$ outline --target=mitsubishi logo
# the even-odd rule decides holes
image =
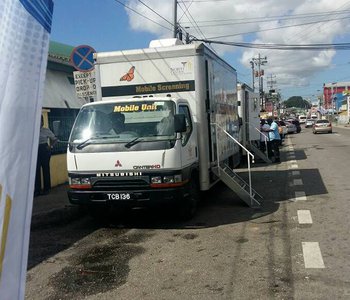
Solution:
[[[122,165],[120,161],[118,159],[115,164],[115,167],[122,167]]]

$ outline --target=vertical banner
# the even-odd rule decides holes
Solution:
[[[51,28],[53,5],[52,0],[0,0],[0,138],[0,278],[0,298],[5,300],[10,299],[24,299],[30,227],[39,134],[43,87],[45,77],[48,53],[49,35]]]

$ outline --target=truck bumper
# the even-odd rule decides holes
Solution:
[[[184,187],[176,187],[178,188],[160,189],[129,191],[96,191],[90,190],[86,191],[82,190],[68,190],[69,203],[81,205],[103,205],[114,206],[137,207],[146,207],[163,205],[168,204],[181,204],[189,195],[188,190]]]

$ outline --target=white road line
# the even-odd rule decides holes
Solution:
[[[318,242],[302,242],[303,255],[305,268],[325,268],[320,248]]]
[[[290,160],[289,163],[292,164],[297,164],[297,161],[295,160]]]
[[[342,136],[340,134],[336,133],[333,135],[340,136]]]
[[[306,201],[307,199],[305,192],[301,191],[296,191],[295,194],[295,201]]]
[[[302,179],[293,179],[293,184],[294,186],[303,185],[303,183]]]
[[[292,176],[300,176],[300,171],[292,171]]]
[[[297,210],[297,212],[298,220],[299,224],[311,224],[313,223],[311,215],[310,210]]]
[[[293,165],[289,165],[288,168],[291,169],[298,169],[298,165],[296,164],[291,164]]]

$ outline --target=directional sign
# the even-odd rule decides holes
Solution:
[[[94,66],[93,53],[96,52],[92,47],[86,45],[82,45],[74,48],[71,54],[70,61],[74,68],[79,71],[83,72],[87,72],[93,70]]]

